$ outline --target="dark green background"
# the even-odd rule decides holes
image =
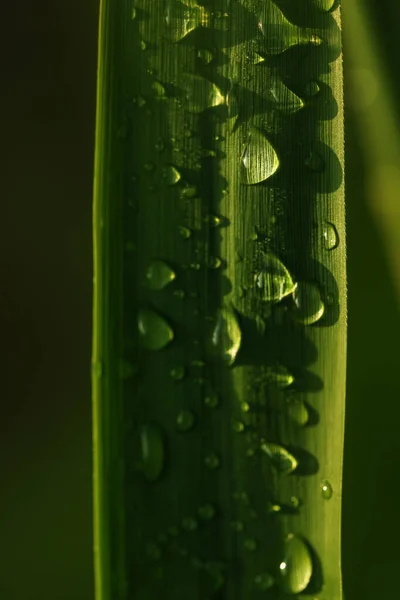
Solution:
[[[92,263],[91,232],[92,174],[93,168],[98,0],[20,0],[1,7],[1,146],[2,208],[0,222],[1,303],[0,308],[2,347],[0,462],[2,484],[0,494],[0,598],[10,600],[92,600],[91,429],[90,383]],[[400,329],[399,302],[390,279],[387,256],[366,200],[364,177],[368,170],[353,113],[349,106],[346,123],[349,308],[348,387],[343,510],[343,563],[346,600],[367,600],[397,597],[397,580],[400,561],[400,532],[398,467],[400,454],[399,351]],[[398,69],[400,9],[389,0],[381,1],[374,20],[396,99],[400,99]]]

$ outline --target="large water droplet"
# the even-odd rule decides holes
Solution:
[[[178,87],[183,90],[185,99],[187,103],[186,109],[191,113],[198,114],[209,108],[215,107],[225,103],[225,98],[215,83],[208,80],[201,76],[187,73],[182,73],[179,78]]]
[[[262,300],[272,302],[280,301],[284,297],[292,293],[295,289],[296,285],[293,281],[291,276],[288,270],[278,258],[273,253],[262,253],[260,260],[260,265],[255,277],[255,285],[262,292]]]
[[[333,493],[333,489],[331,483],[327,480],[326,480],[321,483],[321,494],[323,499],[328,500],[332,498]]]
[[[181,179],[181,175],[177,168],[172,165],[166,165],[162,170],[161,177],[164,183],[167,185],[171,186],[176,184]]]
[[[273,576],[266,572],[256,576],[254,579],[254,582],[257,588],[263,591],[265,591],[269,589],[273,586],[275,582]]]
[[[264,0],[262,9],[259,18],[259,28],[264,36],[265,40],[264,50],[270,54],[279,54],[292,46],[299,44],[309,44],[320,45],[322,40],[310,29],[299,27],[291,23],[284,15],[279,7],[271,0]]]
[[[308,282],[299,282],[293,293],[294,306],[293,311],[293,315],[296,320],[304,325],[310,325],[320,320],[324,313],[324,304],[321,298],[320,290],[316,284]]]
[[[261,450],[265,452],[270,458],[272,463],[278,471],[288,474],[294,471],[298,467],[298,462],[296,458],[287,450],[283,447],[275,443],[271,443],[263,442],[261,445]]]
[[[162,317],[152,310],[146,309],[141,309],[138,314],[138,329],[142,346],[149,350],[160,350],[173,340],[174,335],[172,329],[163,317]]]
[[[195,416],[193,412],[189,410],[181,410],[178,414],[176,422],[178,430],[182,432],[186,432],[193,428],[195,421]]]
[[[165,12],[166,32],[166,38],[173,42],[177,42],[181,40],[198,26],[201,26],[202,16],[202,9],[198,6],[191,7],[181,2],[173,0],[168,0]]]
[[[336,228],[334,224],[330,222],[325,222],[323,226],[322,235],[323,235],[324,245],[325,249],[329,251],[335,249],[339,244],[339,237]]]
[[[142,426],[140,431],[141,451],[141,469],[146,479],[151,482],[157,480],[161,474],[164,466],[165,454],[163,436],[161,429],[157,424],[148,424]]]
[[[313,567],[310,552],[306,544],[300,537],[290,534],[285,541],[284,553],[284,557],[279,566],[281,575],[280,582],[282,587],[287,593],[294,594],[298,594],[305,590],[309,583],[312,575]]]
[[[242,182],[247,185],[257,184],[266,180],[276,172],[279,166],[279,161],[277,153],[265,135],[258,128],[252,128],[248,142],[244,148],[241,159],[242,163]]]
[[[150,263],[145,275],[147,287],[153,290],[161,290],[174,280],[176,276],[174,271],[164,262],[160,260],[155,260]]]
[[[218,311],[216,320],[211,339],[212,349],[213,354],[215,354],[225,362],[229,367],[233,364],[235,360],[241,344],[241,330],[233,308],[229,307],[230,308],[223,308]]]

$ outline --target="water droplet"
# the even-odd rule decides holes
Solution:
[[[208,80],[201,76],[187,73],[180,74],[179,84],[179,88],[181,88],[184,94],[188,112],[195,114],[198,114],[209,108],[215,107],[225,103],[225,97],[215,83]]]
[[[324,245],[325,249],[329,251],[334,249],[338,247],[339,243],[339,238],[335,225],[330,222],[324,222],[322,234],[323,235]]]
[[[249,412],[250,408],[250,405],[246,402],[241,402],[240,407],[242,411],[246,413]]]
[[[204,402],[207,407],[212,408],[217,408],[219,404],[219,399],[217,394],[213,393],[211,393],[204,398]]]
[[[238,491],[233,493],[233,498],[237,501],[242,503],[245,505],[249,505],[250,500],[248,495],[246,492],[242,491]]]
[[[332,498],[333,493],[333,489],[331,483],[327,480],[326,480],[321,483],[321,494],[323,498],[323,499],[328,500]]]
[[[140,109],[141,108],[146,105],[146,100],[143,96],[139,95],[134,100],[134,101]]]
[[[185,296],[185,291],[181,289],[177,289],[173,291],[173,295],[178,298],[181,299],[183,299]]]
[[[268,573],[265,572],[256,576],[254,579],[254,582],[258,589],[265,591],[269,589],[273,586],[275,582],[273,576]]]
[[[320,320],[323,316],[325,307],[321,297],[320,290],[316,284],[308,282],[299,282],[293,293],[294,306],[293,309],[293,316],[295,320],[304,325],[310,325]]]
[[[164,466],[165,455],[164,446],[163,435],[160,427],[154,424],[142,425],[140,432],[141,450],[141,469],[146,479],[150,482],[157,480],[160,476]]]
[[[147,557],[151,560],[159,560],[161,557],[161,550],[157,544],[153,542],[149,542],[146,546],[146,553]]]
[[[278,106],[277,107],[278,109],[286,114],[292,114],[303,108],[304,104],[300,97],[299,97],[293,92],[281,81],[277,80],[271,87],[271,93],[274,99]]]
[[[218,269],[220,266],[221,268],[222,263],[221,259],[218,257],[209,257],[208,263],[208,267],[212,269]]]
[[[279,166],[279,161],[277,153],[265,135],[258,128],[252,128],[248,142],[244,149],[241,157],[242,165],[242,182],[247,185],[257,184],[265,181],[275,173]]]
[[[197,185],[192,185],[186,184],[180,191],[180,197],[183,199],[191,199],[195,198],[198,194],[198,190],[196,186]]]
[[[318,82],[312,80],[306,84],[304,91],[306,95],[310,97],[315,96],[320,92],[320,87],[318,83]]]
[[[234,421],[232,425],[233,431],[240,433],[244,431],[245,427],[242,421]]]
[[[179,226],[178,229],[180,234],[182,238],[186,240],[190,238],[192,234],[191,230],[188,228],[183,226]]]
[[[167,99],[166,90],[164,86],[160,81],[156,80],[152,83],[151,87],[154,93],[156,100],[163,100]]]
[[[143,309],[139,311],[137,320],[141,343],[143,347],[149,350],[160,350],[173,340],[174,334],[172,329],[165,319],[152,310],[147,309]]]
[[[213,470],[217,469],[220,465],[220,461],[218,455],[214,453],[210,453],[205,459],[204,462],[207,467],[211,470]]]
[[[193,412],[189,410],[181,410],[177,416],[176,423],[178,430],[182,432],[186,432],[192,429],[195,423],[195,416]]]
[[[202,23],[202,15],[204,11],[198,6],[191,7],[181,2],[173,0],[168,0],[165,12],[165,20],[167,27],[166,35],[169,40],[173,42],[177,42],[181,40]]]
[[[131,19],[134,20],[136,18],[137,14],[136,8],[134,7],[132,7],[131,12]]]
[[[277,444],[273,443],[269,443],[263,442],[261,445],[261,450],[265,452],[270,458],[272,463],[278,471],[288,474],[294,471],[297,467],[298,463],[295,457],[291,454],[283,447]]]
[[[193,518],[191,517],[187,517],[182,520],[182,527],[185,531],[190,532],[197,530],[198,526],[198,525],[197,521]]]
[[[317,173],[322,173],[325,169],[325,162],[321,155],[314,151],[310,151],[305,161],[305,166],[311,171]]]
[[[181,175],[177,168],[172,165],[166,165],[162,170],[161,176],[164,183],[167,185],[171,186],[177,184],[180,179],[181,179]]]
[[[214,57],[211,51],[207,49],[201,49],[197,51],[197,56],[204,65],[208,64],[212,61]]]
[[[211,504],[206,504],[204,505],[198,509],[198,514],[201,519],[205,520],[209,520],[213,519],[216,513],[216,511],[213,505]]]
[[[298,508],[299,507],[301,503],[299,498],[298,497],[293,495],[292,497],[291,495],[290,502],[291,504],[294,508]]]
[[[275,503],[268,503],[268,512],[274,514],[281,512],[282,508],[279,504]]]
[[[241,344],[241,330],[233,308],[223,308],[218,311],[216,320],[211,339],[213,354],[217,354],[229,367],[233,364],[235,360]]]
[[[211,214],[207,216],[207,221],[210,225],[212,227],[218,227],[222,224],[222,220],[219,216]]]
[[[300,537],[290,534],[285,541],[284,553],[284,557],[280,565],[280,582],[282,587],[287,593],[294,594],[298,594],[305,590],[309,583],[312,575],[313,568],[311,556],[308,547]]]
[[[313,0],[313,2],[317,9],[318,9],[322,12],[329,12],[334,8],[336,4],[336,0]]]
[[[282,389],[287,387],[291,385],[294,381],[294,377],[286,367],[282,365],[275,365],[274,367],[270,367],[266,368],[266,375],[267,381],[272,383],[278,387]]]
[[[289,398],[288,401],[288,413],[291,419],[293,419],[299,426],[304,426],[308,423],[309,417],[308,409],[302,400],[298,398]]]
[[[232,521],[231,524],[232,529],[236,532],[239,533],[243,532],[244,528],[244,526],[243,522],[239,521]]]
[[[254,279],[256,287],[262,292],[262,300],[272,302],[280,301],[284,297],[290,294],[294,291],[296,286],[288,270],[278,258],[273,253],[262,253],[260,259],[260,265],[258,270],[255,275]]]
[[[141,40],[139,45],[141,50],[143,51],[146,50],[147,46],[146,42],[143,40]]]
[[[253,552],[257,549],[257,543],[255,539],[253,538],[249,538],[244,541],[244,546],[246,550]]]
[[[185,376],[185,368],[182,366],[178,366],[173,368],[170,370],[170,375],[173,380],[177,381],[181,381]]]
[[[146,278],[146,285],[151,289],[157,291],[161,290],[174,280],[176,276],[174,271],[164,262],[160,260],[153,260],[147,269],[145,276]]]
[[[320,45],[322,41],[313,31],[314,30],[296,26],[286,19],[281,10],[272,0],[264,0],[263,7],[259,17],[259,28],[264,36],[265,40],[264,50],[270,54],[280,54],[290,47],[299,44],[309,44]]]

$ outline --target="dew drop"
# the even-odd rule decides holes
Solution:
[[[173,291],[173,295],[177,298],[179,299],[183,299],[185,296],[185,291],[181,289],[177,289]]]
[[[216,513],[216,511],[213,505],[211,504],[205,504],[198,509],[198,514],[200,518],[207,521],[213,519]]]
[[[208,267],[215,270],[221,267],[222,263],[221,259],[218,257],[209,257],[208,263]]]
[[[153,260],[150,264],[145,274],[147,287],[153,290],[158,291],[164,288],[175,279],[176,275],[172,268],[167,265],[164,261],[158,260]]]
[[[164,465],[165,455],[163,435],[160,427],[155,424],[142,425],[140,432],[141,452],[141,469],[146,479],[150,482],[156,481],[161,475]]]
[[[165,319],[155,312],[148,309],[143,309],[139,311],[137,321],[141,344],[145,348],[149,350],[160,350],[173,340],[174,334],[172,329]]]
[[[279,161],[277,153],[265,135],[258,128],[252,128],[248,142],[245,146],[241,157],[242,167],[242,182],[247,185],[252,185],[265,181],[275,173],[279,166]]]
[[[254,552],[257,548],[257,543],[255,539],[253,538],[248,538],[244,541],[244,545],[243,543],[245,549],[251,552]]]
[[[236,532],[239,533],[243,532],[244,528],[244,526],[243,522],[239,521],[232,521],[231,524],[232,529]]]
[[[295,290],[296,286],[288,270],[280,260],[273,253],[262,253],[259,268],[255,275],[254,279],[256,287],[260,290],[264,301],[275,302],[279,301],[284,297],[290,294]]]
[[[325,162],[321,155],[314,151],[310,151],[305,161],[305,166],[312,172],[318,173],[322,173],[325,169]]]
[[[267,381],[272,383],[278,387],[282,389],[287,387],[291,385],[294,381],[294,377],[286,367],[282,365],[275,365],[274,367],[270,367],[266,369],[266,375]]]
[[[245,427],[242,421],[234,421],[232,425],[233,431],[237,432],[235,433],[240,433],[244,431]]]
[[[164,183],[167,185],[171,186],[177,184],[180,179],[181,179],[181,175],[177,168],[172,165],[166,165],[162,170],[161,177]]]
[[[204,402],[207,407],[212,408],[217,408],[219,404],[219,398],[217,394],[213,393],[211,393],[204,398]]]
[[[273,576],[266,572],[256,576],[254,579],[254,582],[257,588],[263,591],[269,590],[274,584],[275,582]]]
[[[191,230],[188,228],[183,226],[179,226],[178,230],[182,238],[186,240],[190,238],[192,234]]]
[[[271,0],[264,0],[258,23],[260,29],[265,38],[264,49],[268,54],[280,54],[290,47],[299,44],[309,44],[320,45],[322,41],[311,29],[304,28],[296,26],[286,19],[280,8]]]
[[[178,42],[182,39],[197,27],[201,25],[202,17],[202,12],[199,6],[192,7],[175,0],[168,0],[165,12],[166,32],[167,39],[172,42]]]
[[[304,107],[304,103],[299,96],[293,93],[282,81],[278,80],[271,86],[271,93],[277,105],[278,109],[286,114],[292,114],[300,110]]]
[[[163,100],[167,99],[166,92],[166,90],[164,86],[160,81],[156,80],[152,83],[151,87],[153,91],[155,99],[158,100]]]
[[[143,40],[141,40],[139,45],[141,50],[143,51],[146,50],[147,46],[146,42]]]
[[[309,414],[308,410],[306,406],[302,400],[298,398],[290,398],[288,401],[288,414],[297,424],[301,426],[305,426],[308,422],[309,418]]]
[[[250,408],[250,404],[244,401],[240,403],[240,407],[243,412],[245,413],[249,412]]]
[[[290,594],[297,594],[303,592],[309,584],[312,575],[313,567],[310,552],[304,541],[299,537],[291,534],[285,539],[284,556],[279,566],[280,572],[280,582],[283,589]]]
[[[134,7],[132,7],[131,12],[131,19],[134,20],[136,18],[137,14],[136,8]]]
[[[293,495],[290,499],[290,503],[293,507],[294,508],[298,508],[300,505],[300,500],[297,496]]]
[[[267,454],[271,460],[272,463],[278,471],[284,473],[288,474],[294,471],[298,467],[298,462],[295,457],[291,454],[283,447],[275,443],[271,443],[263,442],[261,445],[261,450]]]
[[[305,94],[309,97],[316,96],[320,91],[320,87],[318,83],[318,82],[311,80],[311,81],[307,83],[304,90]]]
[[[324,313],[325,308],[321,296],[320,290],[316,284],[308,282],[299,282],[293,293],[293,299],[294,303],[293,310],[293,316],[295,320],[304,325],[310,325],[315,323],[321,319]]]
[[[213,59],[214,57],[211,51],[207,49],[201,49],[197,51],[197,56],[201,62],[205,65],[210,63]]]
[[[192,429],[195,423],[195,416],[193,412],[189,410],[181,410],[177,416],[176,423],[178,430],[182,432],[186,432]]]
[[[185,531],[190,532],[197,530],[198,526],[198,525],[197,521],[193,518],[191,517],[187,517],[182,520],[182,527]]]
[[[323,499],[328,500],[332,498],[333,493],[333,489],[331,483],[327,480],[326,480],[321,483],[321,494]]]
[[[211,214],[207,216],[207,221],[210,225],[212,227],[218,227],[222,224],[222,220],[219,216]]]
[[[184,379],[185,375],[185,368],[182,366],[176,366],[178,367],[173,367],[170,371],[170,375],[172,379],[176,381],[180,381]]]
[[[212,453],[205,457],[204,463],[208,469],[213,470],[217,469],[220,465],[220,461],[218,455],[214,453]]]
[[[208,80],[201,76],[187,73],[185,73],[180,75],[179,86],[184,93],[185,100],[187,103],[187,109],[189,113],[198,114],[207,109],[224,104],[225,102],[225,97],[215,83]]]
[[[335,7],[337,0],[313,0],[313,2],[316,8],[322,12],[329,12]]]
[[[212,353],[216,355],[223,360],[226,365],[231,366],[235,360],[241,344],[241,330],[233,308],[232,307],[219,309],[211,337]]]
[[[223,563],[217,562],[209,562],[204,565],[204,569],[206,573],[209,577],[209,581],[206,583],[207,589],[209,595],[213,595],[220,589],[221,589],[225,582],[224,567]]]
[[[324,244],[325,249],[329,251],[334,249],[338,247],[339,243],[339,238],[335,225],[330,222],[324,222],[322,233]]]

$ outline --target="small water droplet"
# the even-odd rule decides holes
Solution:
[[[197,521],[193,518],[191,517],[187,517],[182,520],[182,527],[185,531],[190,532],[197,530],[198,526],[198,525]]]
[[[336,228],[333,223],[329,222],[325,222],[323,226],[322,234],[324,242],[325,249],[329,251],[334,249],[338,247],[339,243],[339,237]]]
[[[151,87],[155,96],[156,100],[163,100],[167,99],[166,90],[164,86],[160,81],[156,80],[152,83]]]
[[[241,410],[245,413],[249,412],[250,408],[250,407],[249,403],[245,402],[241,402],[240,405]]]
[[[146,479],[150,482],[156,481],[160,476],[164,466],[165,455],[163,435],[160,427],[155,424],[142,425],[140,432],[141,450],[141,469]]]
[[[190,238],[192,234],[191,230],[188,228],[183,226],[179,226],[178,229],[180,234],[182,238],[186,240]]]
[[[309,583],[312,575],[313,567],[310,552],[306,544],[300,537],[291,534],[285,539],[284,557],[279,566],[280,570],[280,582],[282,587],[287,593],[294,594],[298,594],[305,590]]]
[[[304,426],[308,423],[309,417],[308,409],[304,403],[301,399],[292,397],[288,399],[288,414],[299,426]]]
[[[241,344],[241,330],[233,308],[229,307],[230,308],[223,308],[218,311],[217,316],[211,337],[212,351],[213,354],[217,355],[229,366],[233,365]]]
[[[155,169],[155,167],[154,163],[150,162],[148,162],[144,164],[144,167],[146,171],[151,172]]]
[[[267,454],[271,460],[272,463],[278,471],[288,474],[294,471],[297,467],[298,463],[295,457],[287,450],[283,447],[275,443],[271,443],[263,442],[261,445],[261,450]]]
[[[217,562],[209,562],[204,565],[205,572],[209,575],[210,579],[207,583],[208,593],[210,596],[215,594],[225,583],[224,568],[223,563]]]
[[[305,89],[304,91],[306,95],[310,97],[315,96],[320,92],[320,87],[318,83],[318,82],[312,80],[306,84]]]
[[[278,364],[273,367],[269,367],[265,370],[267,381],[272,383],[278,387],[282,389],[287,387],[291,385],[294,381],[294,377],[287,368],[283,365]]]
[[[245,505],[249,505],[250,500],[248,495],[246,492],[242,491],[238,491],[233,493],[233,498],[237,501],[242,503]]]
[[[291,495],[290,501],[291,505],[295,508],[297,508],[299,507],[301,503],[299,498],[297,496],[293,495],[292,497]]]
[[[132,7],[131,12],[131,19],[134,20],[136,18],[137,14],[136,8],[134,7]]]
[[[217,408],[219,404],[219,399],[217,394],[213,393],[210,393],[212,394],[208,394],[204,399],[204,402],[207,407],[212,408]]]
[[[188,112],[195,114],[199,114],[205,110],[225,103],[225,97],[215,83],[208,80],[201,76],[188,73],[184,73],[180,75],[178,86],[183,90]]]
[[[327,293],[326,298],[326,305],[328,306],[332,306],[334,303],[334,295],[331,293]]]
[[[253,538],[247,538],[244,542],[244,548],[249,551],[254,552],[257,548],[257,543],[255,539]]]
[[[279,161],[277,153],[265,135],[258,128],[252,128],[249,140],[244,148],[241,159],[242,163],[242,182],[247,185],[252,185],[265,181],[275,173],[279,166]]]
[[[138,329],[142,346],[149,350],[159,350],[163,348],[173,340],[174,334],[172,329],[165,319],[155,312],[148,309],[141,309],[138,314]]]
[[[243,522],[239,521],[232,521],[231,524],[232,529],[236,532],[239,533],[243,532],[244,528],[244,526]]]
[[[153,290],[158,291],[162,290],[164,288],[175,279],[176,275],[172,268],[170,267],[164,262],[160,260],[155,260],[150,263],[145,275],[147,288],[148,287]]]
[[[279,301],[284,297],[290,294],[294,291],[296,286],[288,270],[280,260],[273,253],[261,253],[259,268],[255,275],[254,279],[256,287],[260,290],[264,301],[275,302]]]
[[[258,589],[265,591],[269,589],[274,585],[275,581],[273,577],[273,576],[266,572],[256,576],[254,579],[254,582]]]
[[[294,306],[293,307],[293,316],[295,320],[304,325],[310,325],[315,323],[321,319],[324,313],[325,308],[321,296],[320,290],[316,284],[309,282],[299,282],[293,293]]]
[[[311,171],[317,173],[322,173],[325,169],[325,162],[321,155],[314,151],[310,151],[305,161],[305,166]]]
[[[146,42],[143,40],[141,40],[139,46],[142,51],[146,50],[147,46]]]
[[[222,263],[221,259],[218,257],[209,257],[208,263],[208,267],[212,269],[218,269],[220,266],[221,268]]]
[[[328,500],[332,498],[333,493],[333,489],[331,483],[327,480],[326,480],[321,483],[321,494],[323,498],[323,499]]]
[[[207,456],[206,457],[204,461],[205,465],[211,470],[213,470],[217,469],[220,465],[220,460],[217,454],[213,453],[212,453]]]
[[[135,98],[134,99],[134,103],[140,108],[144,107],[146,103],[146,99],[142,96],[140,95]]]
[[[216,514],[216,510],[212,504],[205,504],[198,509],[198,514],[201,519],[205,520],[209,520],[213,519]]]
[[[218,227],[222,224],[222,220],[219,216],[211,214],[207,216],[207,221],[210,225],[212,227]]]
[[[186,432],[192,429],[195,423],[195,416],[193,412],[189,410],[181,410],[177,416],[176,423],[178,430],[182,432]]]
[[[175,366],[177,367],[173,367],[170,371],[170,375],[172,379],[176,381],[180,381],[184,379],[185,375],[185,368],[182,366]]]
[[[205,65],[210,63],[213,59],[214,57],[211,51],[207,49],[199,49],[197,53],[197,56],[201,62]]]
[[[233,431],[240,433],[244,431],[245,427],[242,421],[234,421],[232,425]]]
[[[181,178],[181,175],[179,171],[175,166],[171,165],[166,165],[162,170],[161,176],[164,183],[167,185],[171,186],[177,184]]]
[[[185,291],[181,289],[175,289],[173,292],[173,294],[176,298],[183,299],[185,296]]]
[[[186,184],[180,191],[180,197],[183,199],[191,199],[195,198],[198,194],[198,190],[196,186],[197,185],[192,185]]]

